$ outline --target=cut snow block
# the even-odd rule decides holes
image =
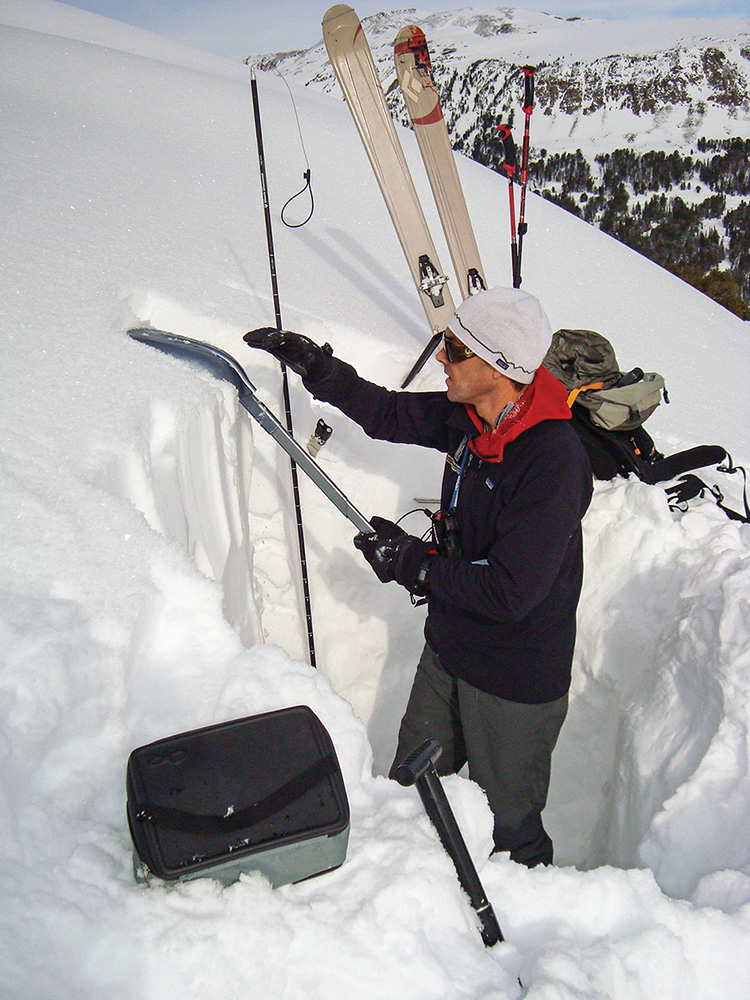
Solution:
[[[308,706],[296,706],[172,736],[133,750],[127,768],[127,815],[135,851],[136,880],[147,880],[151,875],[174,882],[209,876],[229,885],[246,872],[259,871],[275,886],[296,882],[340,866],[345,859],[349,832],[349,807],[341,772],[330,735]]]

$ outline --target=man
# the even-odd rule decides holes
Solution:
[[[314,397],[334,404],[374,438],[438,448],[447,456],[434,540],[426,543],[385,519],[373,517],[373,534],[359,534],[354,541],[383,583],[394,580],[415,596],[427,598],[426,641],[400,731],[394,766],[428,737],[444,747],[437,769],[444,774],[456,772],[468,761],[469,775],[484,789],[494,814],[494,848],[529,866],[552,862],[552,843],[540,820],[547,796],[552,752],[566,712],[583,565],[581,521],[591,499],[592,481],[588,459],[572,428],[565,388],[541,365],[552,338],[549,323],[537,299],[518,289],[496,288],[474,294],[456,309],[437,356],[446,374],[446,392],[392,392],[361,379],[352,368],[302,336],[268,329],[251,332],[244,337],[251,346],[264,348],[298,372]]]

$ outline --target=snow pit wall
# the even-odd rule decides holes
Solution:
[[[554,759],[549,824],[557,845],[565,845],[556,858],[585,868],[606,864],[624,868],[651,868],[664,892],[680,898],[705,898],[706,886],[718,871],[745,870],[750,860],[750,845],[744,832],[750,807],[747,704],[750,685],[750,653],[745,637],[750,589],[750,560],[747,549],[748,527],[730,521],[711,504],[673,518],[661,491],[637,482],[597,484],[594,501],[584,523],[586,563],[570,709]]]
[[[252,468],[253,442],[248,419],[239,419],[239,405],[235,392],[217,381],[214,407],[180,412],[167,402],[155,400],[143,416],[143,431],[132,450],[112,458],[103,475],[106,487],[141,510],[149,525],[182,548],[201,573],[223,586],[223,614],[248,648],[260,640],[260,629],[253,589],[254,553],[249,524],[249,493]]]

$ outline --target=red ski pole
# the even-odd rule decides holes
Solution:
[[[508,124],[501,124],[497,129],[504,147],[504,168],[509,180],[509,197],[511,240],[511,256],[513,280],[513,287],[518,288],[521,282],[516,228],[515,207],[513,180],[516,167],[516,149],[510,128]]]
[[[523,70],[525,78],[525,90],[523,111],[525,115],[525,122],[522,151],[521,174],[521,195],[518,230],[518,279],[520,284],[521,278],[520,274],[523,238],[527,231],[527,225],[525,219],[525,212],[528,170],[530,117],[533,111],[534,97],[534,67],[525,66]]]

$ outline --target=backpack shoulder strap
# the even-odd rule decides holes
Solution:
[[[605,384],[603,381],[600,381],[577,387],[571,390],[568,396],[567,404],[571,409],[579,394],[583,392],[590,391],[600,390],[604,388]]]
[[[724,505],[724,495],[718,486],[710,486],[697,476],[691,473],[681,475],[678,482],[666,488],[670,509],[683,511],[687,510],[688,501],[698,496],[703,497],[706,493],[710,493],[717,505],[727,516],[730,520],[734,520],[744,523],[750,523],[750,507],[747,496],[747,477],[745,469],[734,465],[731,458],[722,448],[726,459],[726,465],[717,465],[718,471],[730,474],[741,472],[743,477],[743,493],[744,513],[738,512]],[[701,446],[708,451],[711,447],[719,448],[719,446]],[[685,452],[671,458],[677,458],[690,452]],[[693,452],[699,452],[700,448],[689,450]],[[692,468],[698,467],[693,464]]]
[[[750,505],[748,504],[747,489],[747,474],[745,469],[739,466],[735,466],[730,455],[727,452],[726,459],[726,464],[718,467],[719,471],[729,474],[740,472],[743,478],[743,492],[744,514],[733,511],[723,505],[723,497],[721,497],[721,501],[717,500],[717,504],[722,508],[730,519],[734,520],[738,520],[744,523],[750,523]]]

